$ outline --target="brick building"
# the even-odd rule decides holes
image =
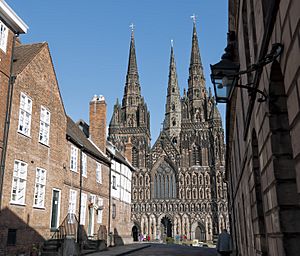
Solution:
[[[76,124],[66,115],[48,45],[47,43],[23,44],[15,41],[14,33],[26,33],[26,26],[2,0],[0,4],[1,18],[1,41],[6,34],[7,45],[6,52],[2,44],[0,53],[2,58],[1,65],[1,141],[7,138],[6,149],[2,155],[1,166],[1,173],[3,177],[0,214],[0,255],[27,253],[42,245],[44,241],[54,237],[63,237],[67,235],[77,238],[77,226],[74,220],[78,220],[83,228],[84,239],[98,239],[106,241],[108,236],[109,216],[109,182],[111,162],[106,155],[106,127],[102,125],[102,118],[106,118],[106,111],[99,119],[95,119],[101,129],[99,134],[91,132],[94,142],[86,134],[86,126],[81,123]],[[7,109],[3,100],[7,98],[7,89],[11,95],[10,101],[11,109]],[[6,123],[4,119],[6,113],[10,113]],[[75,227],[66,231],[66,225]],[[12,42],[17,43],[12,52]],[[13,63],[11,71],[9,63]],[[9,128],[5,127],[9,122]]]
[[[226,173],[229,182],[230,208],[235,255],[298,255],[300,250],[300,149],[299,145],[300,127],[300,78],[299,74],[300,34],[299,18],[300,2],[296,0],[275,1],[229,0],[229,26],[230,36],[227,42],[235,46],[233,60],[240,65],[240,70],[245,70],[252,64],[257,63],[272,49],[272,44],[279,43],[283,45],[283,53],[271,63],[251,72],[240,76],[240,85],[251,84],[267,94],[267,100],[263,102],[256,101],[259,95],[240,88],[235,89],[227,105],[226,125],[227,155]]]
[[[5,153],[7,146],[7,135],[9,126],[9,122],[6,121],[9,119],[11,96],[13,80],[11,75],[12,61],[12,53],[17,42],[17,35],[27,33],[27,26],[7,4],[3,0],[0,3],[0,69],[0,169],[0,199],[2,194],[2,184],[3,176],[5,165]]]

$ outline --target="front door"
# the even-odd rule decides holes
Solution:
[[[138,230],[137,226],[133,226],[132,231],[133,241],[138,241]]]
[[[89,221],[88,230],[88,234],[89,236],[93,236],[94,234],[94,208],[93,206],[89,208]]]
[[[60,199],[60,191],[58,190],[53,190],[52,193],[52,207],[51,218],[51,222],[50,226],[51,230],[56,230],[58,228],[59,222],[59,217]]]
[[[172,224],[170,219],[166,217],[164,217],[163,219],[162,217],[161,223],[163,227],[163,231],[162,235],[163,234],[167,237],[172,237]]]

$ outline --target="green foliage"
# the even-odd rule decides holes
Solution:
[[[166,239],[166,243],[169,244],[174,244],[174,238],[170,237],[167,237]]]

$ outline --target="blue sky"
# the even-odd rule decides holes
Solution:
[[[170,52],[170,40],[173,39],[179,85],[182,94],[183,88],[187,88],[187,84],[192,34],[192,21],[190,17],[194,13],[197,17],[197,30],[200,49],[206,80],[206,87],[211,86],[209,64],[214,64],[219,61],[226,43],[228,3],[224,0],[88,0],[84,1],[58,0],[39,1],[35,0],[5,0],[25,22],[29,27],[28,34],[20,36],[23,43],[29,43],[47,41],[49,44],[63,100],[67,113],[75,121],[81,118],[88,122],[88,114],[89,102],[95,94],[105,96],[108,108],[107,123],[109,123],[116,98],[122,99],[127,69],[130,38],[130,30],[129,25],[133,22],[135,26],[135,37],[137,60],[142,93],[150,111],[152,144],[156,140],[164,117]],[[224,105],[219,105],[219,108],[224,118]]]

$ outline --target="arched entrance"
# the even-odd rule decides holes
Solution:
[[[133,242],[134,241],[138,241],[138,230],[137,226],[133,226],[132,229]]]
[[[168,237],[172,237],[172,224],[171,220],[167,217],[166,216],[162,218],[161,223],[162,232],[161,233],[162,235],[166,235]]]
[[[198,239],[200,241],[206,241],[206,235],[204,226],[200,225],[198,225],[195,230],[195,239]]]

